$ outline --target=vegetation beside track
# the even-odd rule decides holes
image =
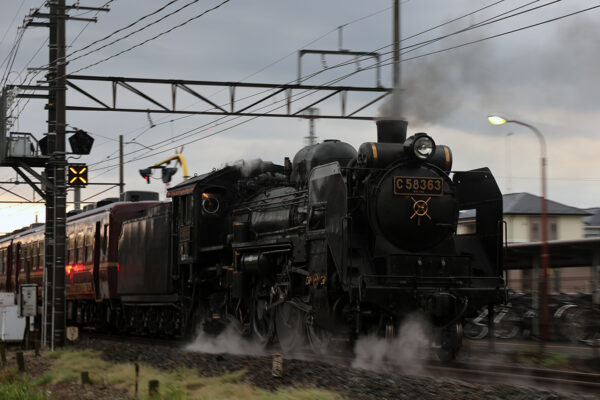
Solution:
[[[52,400],[44,394],[41,388],[43,382],[31,379],[30,375],[20,375],[17,370],[17,368],[10,368],[6,367],[0,370],[0,399],[5,400]]]
[[[139,398],[148,398],[148,384],[150,380],[156,380],[160,382],[158,399],[180,400],[195,399],[259,399],[263,400],[314,399],[321,400],[342,398],[335,393],[313,388],[281,388],[272,392],[256,388],[244,381],[245,369],[210,378],[201,377],[191,368],[180,368],[170,371],[161,370],[145,364],[140,364],[140,371],[138,380]],[[64,382],[78,382],[82,372],[87,371],[93,384],[102,384],[125,390],[133,396],[136,378],[134,364],[114,363],[102,360],[99,352],[88,350],[75,351],[71,350],[61,350],[51,353],[47,353],[43,356],[51,361],[51,367],[39,380],[49,384]]]

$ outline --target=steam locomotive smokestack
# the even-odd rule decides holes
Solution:
[[[407,132],[407,128],[408,122],[404,120],[381,119],[376,121],[377,127],[377,142],[382,143],[402,143],[406,140]]]

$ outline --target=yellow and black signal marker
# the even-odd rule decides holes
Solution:
[[[68,180],[69,185],[74,186],[84,186],[88,184],[88,169],[86,164],[71,164],[68,168]]]

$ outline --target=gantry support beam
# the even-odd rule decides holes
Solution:
[[[78,75],[68,75],[66,84],[94,102],[98,106],[67,105],[66,109],[72,111],[100,111],[189,114],[224,116],[273,117],[284,117],[307,118],[302,111],[321,103],[334,96],[340,94],[341,110],[340,114],[323,114],[315,117],[330,119],[373,120],[374,116],[356,115],[361,111],[384,98],[390,93],[392,89],[380,87],[334,86],[294,84],[277,84],[213,81],[161,79],[113,77]],[[179,89],[201,100],[212,108],[206,110],[194,109],[177,109],[177,95]],[[165,86],[170,87],[171,93],[171,103],[169,108],[154,97],[134,86],[133,84],[156,85],[158,89]],[[207,87],[222,87],[229,90],[229,103],[224,105],[217,104],[201,93],[202,86]],[[111,82],[112,97],[109,101],[96,93],[92,95],[90,90],[82,88],[82,81],[95,82]],[[118,91],[119,87],[149,102],[136,107],[118,107]],[[348,93],[376,94],[377,96],[355,110],[347,113],[346,108]],[[311,91],[322,94],[320,98],[309,105],[303,105],[294,110],[294,91]],[[258,90],[257,95],[258,99],[249,104],[236,104],[235,92],[237,88],[249,88]],[[283,108],[286,112],[260,112],[259,107],[264,106],[266,101],[281,93],[285,95],[285,103],[278,108]],[[151,103],[153,108],[147,108]]]

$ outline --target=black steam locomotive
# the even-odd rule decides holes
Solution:
[[[435,344],[442,358],[452,358],[462,343],[462,319],[485,305],[502,303],[506,298],[502,264],[502,196],[489,168],[451,173],[452,157],[449,147],[438,145],[424,132],[406,138],[406,121],[380,120],[378,124],[378,141],[361,145],[358,152],[350,145],[333,139],[303,148],[282,166],[260,161],[232,165],[190,179],[170,189],[168,195],[173,201],[148,208],[142,217],[123,222],[118,251],[118,291],[121,301],[117,327],[121,330],[180,335],[195,329],[218,332],[229,324],[266,345],[276,340],[287,353],[307,341],[317,353],[335,343],[349,343],[362,334],[395,335],[404,317],[418,309],[426,314],[435,328]],[[459,210],[476,210],[476,230],[468,234],[456,234]]]

